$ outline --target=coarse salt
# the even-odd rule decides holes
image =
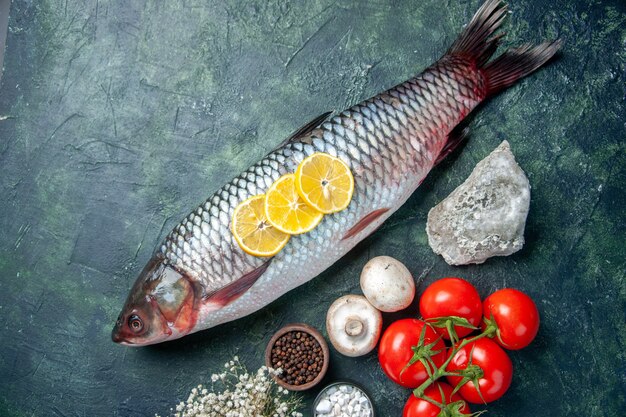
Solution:
[[[347,384],[333,385],[323,390],[320,395],[319,400],[315,409],[315,417],[373,417],[373,407],[369,399],[362,390],[357,387]]]

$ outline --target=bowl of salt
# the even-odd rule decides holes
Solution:
[[[339,381],[330,384],[320,391],[313,404],[313,417],[375,417],[375,412],[372,400],[365,390],[359,385],[350,381]]]

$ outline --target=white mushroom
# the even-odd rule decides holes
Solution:
[[[329,308],[326,319],[326,325],[329,338],[335,349],[344,355],[354,357],[364,355],[368,353],[374,349],[380,337],[382,325],[382,314],[368,302],[364,296],[358,295],[346,295],[336,300]]]
[[[372,305],[383,312],[395,312],[403,309],[409,306],[413,300],[415,295],[415,284],[411,274],[404,264],[394,258],[386,256],[380,256],[372,259],[366,264],[362,271],[360,278],[360,285],[365,296]]]

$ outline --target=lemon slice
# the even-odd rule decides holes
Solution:
[[[308,205],[325,214],[334,213],[345,209],[351,201],[354,189],[354,179],[348,166],[340,159],[324,153],[315,153],[302,161],[295,172],[295,181],[297,192]]]
[[[236,241],[245,252],[251,255],[267,257],[275,255],[285,246],[291,235],[282,232],[273,227],[267,220],[264,209],[265,195],[261,194],[252,197],[239,204],[234,210],[231,227]]]
[[[287,174],[278,179],[269,189],[266,193],[265,202],[265,213],[268,221],[277,229],[285,233],[292,234],[301,234],[309,231],[316,227],[323,218],[323,214],[310,206],[299,196],[295,187],[295,174]]]

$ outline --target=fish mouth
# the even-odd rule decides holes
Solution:
[[[139,340],[132,340],[136,338],[131,335],[127,335],[122,331],[115,329],[112,331],[111,338],[114,343],[126,346],[138,347],[162,342],[167,340],[171,337],[172,333],[171,329],[168,326],[168,331],[163,333],[156,336],[141,338],[141,336]]]
[[[131,345],[136,345],[125,337],[117,326],[115,326],[112,331],[111,336],[112,341],[115,343],[128,346]]]
[[[112,337],[113,342],[114,342],[121,345],[130,346],[135,345],[134,343],[129,341],[118,335],[114,334]]]
[[[131,345],[135,343],[131,342],[122,334],[124,332],[119,328],[117,324],[113,329],[111,334],[111,338],[113,342],[118,344],[125,345]]]

